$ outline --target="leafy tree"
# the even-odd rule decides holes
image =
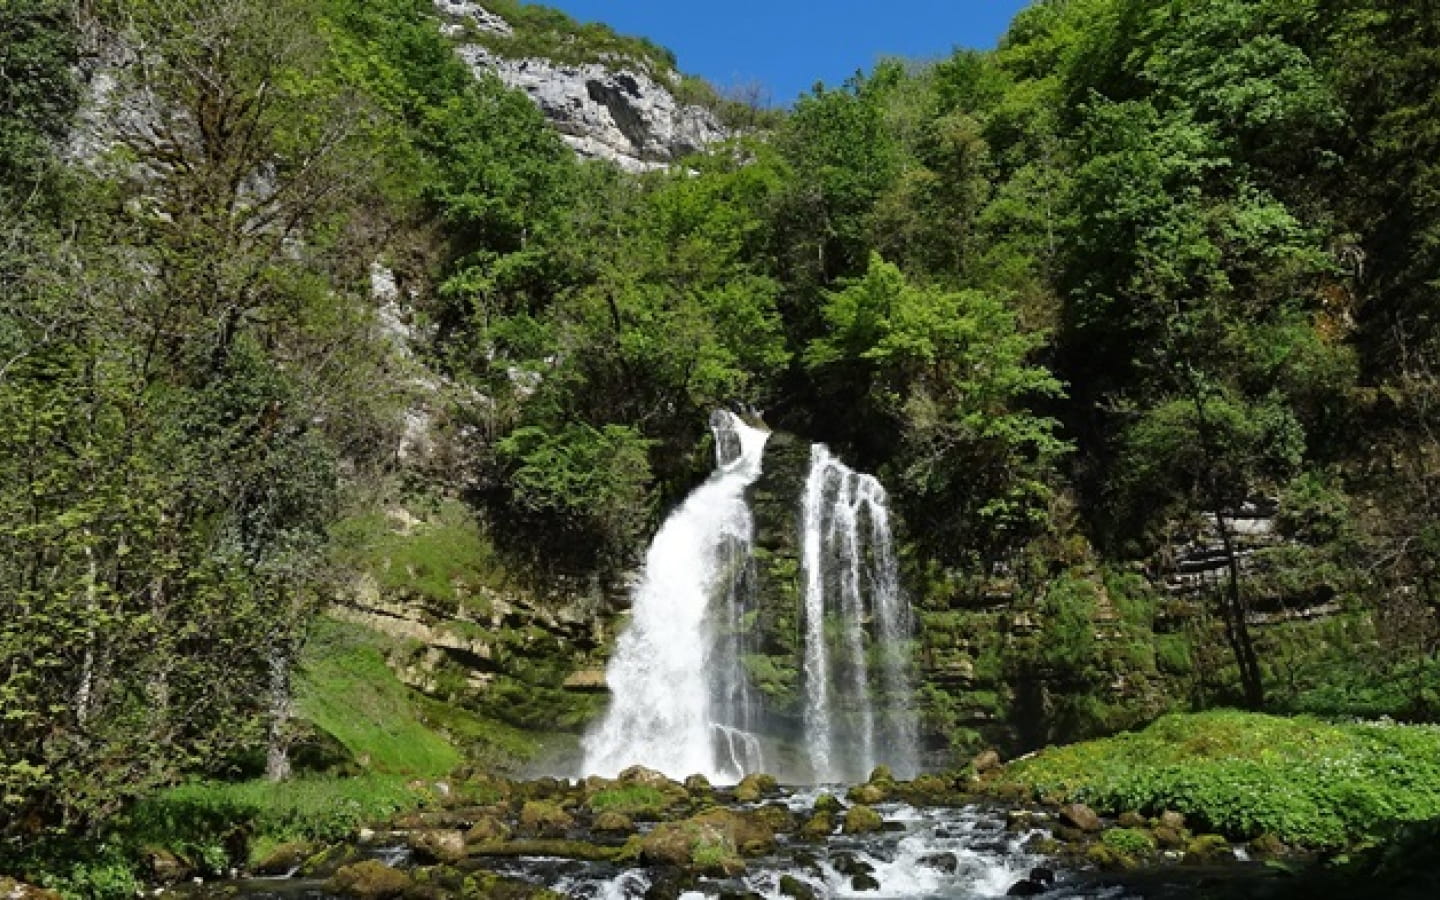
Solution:
[[[1062,385],[1047,370],[1028,361],[1044,336],[1019,331],[1014,313],[993,296],[977,291],[950,292],[913,286],[896,267],[873,255],[865,275],[828,294],[824,312],[829,334],[811,343],[804,361],[827,386],[830,401],[859,407],[861,421],[885,421],[882,430],[899,438],[885,449],[906,505],[907,516],[941,558],[961,558],[971,551],[993,552],[1024,538],[1044,517],[1049,491],[1046,471],[1068,447],[1055,433],[1058,422],[1031,410],[1026,403],[1062,395]]]

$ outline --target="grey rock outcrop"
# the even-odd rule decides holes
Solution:
[[[632,173],[668,167],[684,156],[732,136],[710,109],[677,100],[664,75],[656,77],[641,64],[619,58],[612,62],[571,64],[545,58],[507,58],[476,42],[459,43],[456,51],[478,76],[489,71],[510,87],[525,91],[567,142],[582,157],[605,159]],[[508,35],[509,24],[477,4],[436,0],[436,8],[446,16],[445,32],[461,42],[471,21],[478,30]]]

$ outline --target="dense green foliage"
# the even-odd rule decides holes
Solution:
[[[1196,828],[1217,831],[1234,839],[1252,839],[1264,833],[1306,847],[1337,847],[1388,835],[1400,824],[1431,821],[1440,815],[1440,734],[1433,726],[1334,725],[1303,717],[1283,718],[1226,711],[1164,717],[1142,731],[1045,751],[1007,767],[1005,779],[1025,786],[1038,797],[1084,802],[1113,815],[1130,810],[1156,815],[1167,809],[1183,812]]]

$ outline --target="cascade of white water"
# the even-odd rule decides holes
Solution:
[[[738,635],[754,568],[749,556],[754,524],[743,493],[761,475],[761,457],[769,433],[749,426],[729,412],[716,412],[710,421],[716,444],[717,470],[667,518],[648,549],[642,579],[632,596],[631,622],[621,635],[606,673],[613,700],[605,718],[583,741],[585,772],[609,776],[638,763],[680,779],[696,772],[718,781],[733,781],[762,767],[758,742],[750,731],[753,705],[740,662]]]
[[[813,445],[802,510],[802,569],[804,576],[804,723],[812,778],[817,782],[853,781],[864,777],[875,764],[885,762],[899,775],[913,774],[916,767],[916,723],[909,701],[908,648],[912,628],[908,606],[899,586],[885,490],[874,477],[853,471],[821,445]]]

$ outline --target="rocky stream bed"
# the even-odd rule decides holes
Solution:
[[[787,788],[767,776],[750,776],[734,787],[714,787],[697,775],[681,783],[637,766],[614,779],[509,781],[484,775],[436,783],[434,807],[358,833],[351,842],[330,846],[288,844],[276,847],[231,880],[205,882],[173,869],[165,896],[192,898],[329,898],[440,900],[451,897],[536,898],[810,898],[853,897],[882,898],[1274,896],[1283,893],[1286,868],[1260,858],[1281,848],[1233,847],[1217,835],[1192,834],[1177,813],[1105,821],[1083,806],[1049,808],[986,797],[973,777],[922,776],[913,781],[895,781],[882,768],[866,783],[852,787]]]

